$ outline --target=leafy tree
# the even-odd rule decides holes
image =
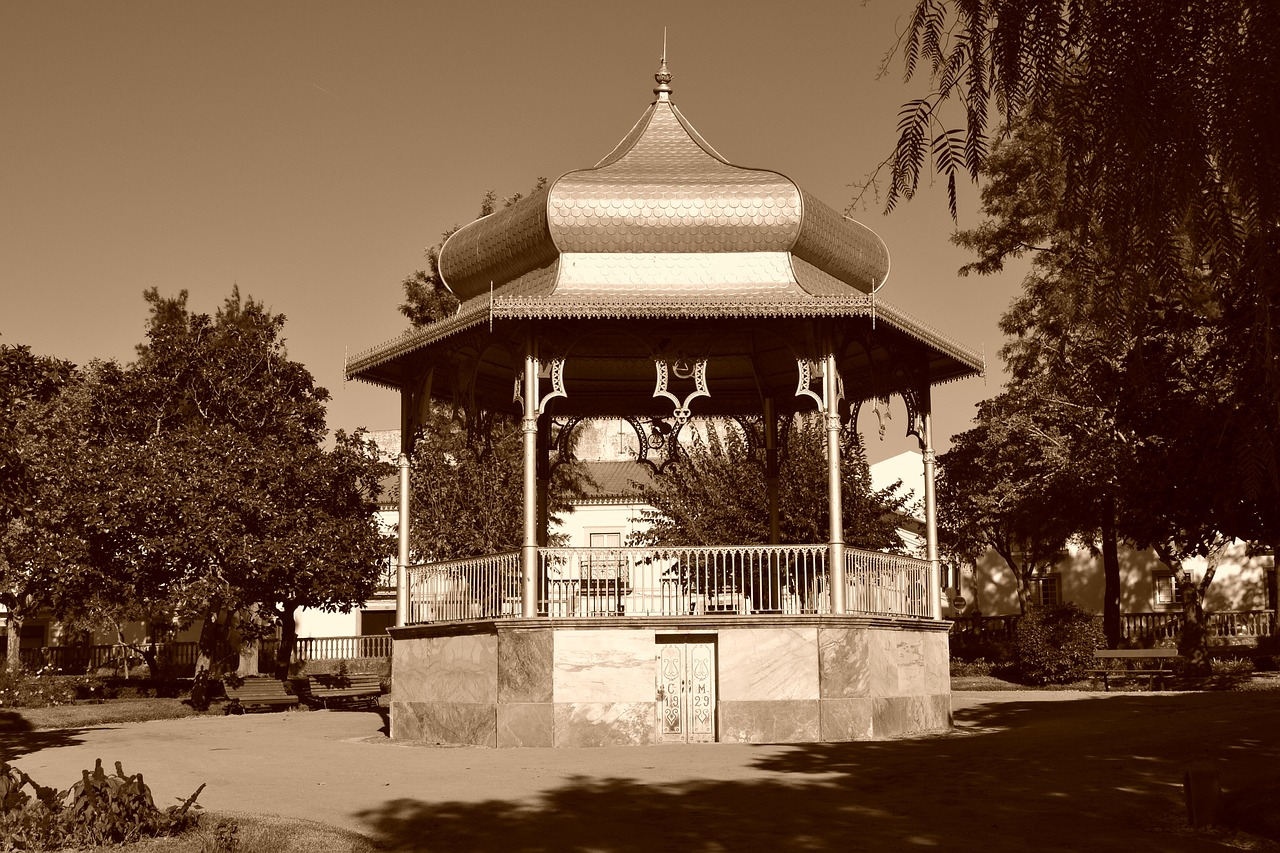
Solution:
[[[961,172],[976,180],[986,167],[989,128],[997,121],[1026,117],[1051,121],[1067,183],[1059,223],[1068,229],[1096,219],[1109,257],[1136,272],[1177,269],[1186,253],[1206,257],[1223,273],[1264,268],[1276,255],[1262,243],[1280,225],[1280,158],[1272,152],[1272,119],[1280,105],[1280,10],[1269,0],[1181,0],[1156,4],[1135,0],[920,0],[893,55],[901,54],[907,80],[927,66],[931,87],[925,96],[905,105],[900,115],[898,144],[890,159],[889,206],[913,194],[929,159],[952,187]],[[1136,288],[1149,289],[1162,280],[1158,273],[1129,281]],[[960,128],[948,129],[947,105],[956,102]],[[1249,245],[1261,254],[1248,256]]]
[[[1214,297],[1203,272],[1184,267],[1166,282],[1170,293],[1149,293],[1144,305],[1110,313],[1092,312],[1082,295],[1106,286],[1121,288],[1104,241],[1089,239],[1081,229],[1062,229],[1059,214],[1065,202],[1065,170],[1057,157],[1052,122],[1023,119],[1002,131],[988,159],[981,203],[989,218],[974,229],[957,233],[955,240],[979,256],[961,271],[991,272],[1000,269],[1006,257],[1032,252],[1032,268],[1021,293],[1001,319],[1001,328],[1011,337],[1001,352],[1010,371],[1010,399],[1027,408],[1030,417],[1053,422],[1081,485],[1079,500],[1063,507],[1085,540],[1101,542],[1106,586],[1103,615],[1109,644],[1120,639],[1118,538],[1174,556],[1208,552],[1217,532],[1233,525],[1214,505],[1214,495],[1229,503],[1237,488],[1223,454],[1235,436],[1221,431],[1219,412],[1232,398],[1227,376],[1212,363],[1223,331],[1208,309]]]
[[[1270,133],[1280,104],[1280,6],[1267,0],[1183,0],[1158,4],[1132,0],[919,0],[900,45],[907,77],[927,66],[932,90],[902,109],[898,147],[887,162],[891,175],[887,206],[914,194],[929,157],[951,187],[953,216],[955,176],[966,172],[975,179],[989,168],[988,131],[995,122],[1046,122],[1049,170],[1033,167],[1020,182],[1032,198],[1057,173],[1063,185],[1052,207],[1041,208],[1056,234],[1071,234],[1084,251],[1069,259],[1075,278],[1059,292],[1072,317],[1143,343],[1154,335],[1147,323],[1155,312],[1191,326],[1209,327],[1210,352],[1200,361],[1223,391],[1214,401],[1219,421],[1209,452],[1224,461],[1214,509],[1224,534],[1280,542],[1280,439],[1280,362],[1276,340],[1280,309],[1280,164]],[[991,241],[993,260],[1015,252],[1014,242]],[[958,105],[960,129],[949,129],[948,104]],[[1134,364],[1141,368],[1145,343],[1134,352]]]
[[[1080,493],[1064,440],[1052,423],[1035,417],[1033,410],[1008,393],[980,403],[974,427],[953,437],[951,449],[939,457],[937,481],[941,545],[960,556],[974,561],[989,548],[996,551],[1015,574],[1020,611],[1027,613],[1032,578],[1052,566],[1077,528],[1069,508]]]
[[[517,510],[523,503],[522,435],[519,424],[510,417],[493,417],[487,428],[487,441],[478,441],[468,434],[458,413],[438,406],[416,441],[411,471],[411,496],[414,515],[410,530],[410,549],[420,560],[437,561],[517,550],[523,542],[522,514]],[[554,467],[548,485],[548,521],[553,521],[571,510],[571,500],[584,494],[585,476],[577,465],[567,463]],[[559,544],[554,533],[550,545]]]
[[[642,546],[683,546],[770,543],[770,531],[765,468],[761,440],[749,443],[737,428],[716,429],[717,422],[709,422],[705,432],[694,430],[691,441],[681,449],[679,460],[641,492],[644,502],[653,507],[640,513],[645,526],[631,544]],[[786,456],[779,465],[779,525],[782,544],[822,543],[828,539],[829,513],[827,489],[826,432],[818,418],[797,418],[789,431]],[[897,527],[907,512],[909,497],[900,493],[901,484],[873,491],[865,453],[855,432],[843,433],[841,480],[842,509],[846,544],[864,549],[901,551],[904,546]]]
[[[0,600],[7,612],[7,671],[20,669],[20,633],[23,620],[49,602],[53,577],[42,557],[48,541],[47,531],[57,522],[58,497],[64,482],[66,455],[61,424],[52,416],[59,395],[76,381],[74,365],[55,358],[34,355],[28,346],[0,344]]]
[[[249,631],[282,620],[288,645],[293,607],[301,605],[347,611],[370,595],[391,545],[378,531],[375,515],[378,479],[389,471],[362,437],[337,434],[333,450],[323,450],[325,392],[302,365],[288,359],[281,333],[285,319],[235,290],[213,317],[189,312],[186,293],[164,299],[153,289],[145,294],[151,308],[147,342],[131,366],[100,365],[87,406],[96,432],[78,476],[80,500],[71,502],[84,554],[65,601],[78,601],[80,614],[116,619],[171,618],[182,624],[202,618],[201,655],[214,674],[226,663],[215,654],[225,646],[233,620]]]

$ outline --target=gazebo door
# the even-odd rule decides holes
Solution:
[[[658,636],[658,661],[659,739],[664,742],[714,742],[716,738],[716,644],[714,635],[685,634]]]

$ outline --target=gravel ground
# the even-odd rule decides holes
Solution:
[[[1079,691],[954,692],[955,731],[943,736],[848,744],[491,750],[389,742],[378,713],[318,711],[175,719],[32,731],[0,723],[0,746],[15,764],[42,783],[65,787],[98,757],[144,775],[159,803],[173,802],[207,782],[199,801],[210,810],[281,815],[358,831],[388,849],[543,851],[887,850],[918,846],[949,850],[1087,850],[1091,851],[1280,849],[1280,845],[1238,829],[1280,833],[1267,823],[1280,789],[1280,691],[1188,693],[1099,693]],[[1181,783],[1187,765],[1212,761],[1220,774],[1229,828],[1188,830]]]

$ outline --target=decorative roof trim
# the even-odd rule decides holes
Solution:
[[[935,348],[971,368],[980,374],[985,375],[985,357],[969,349],[935,328],[918,320],[899,308],[882,300],[875,300],[874,304],[875,314],[878,320],[886,320],[897,330]]]
[[[456,315],[418,329],[408,331],[386,343],[356,355],[347,361],[345,377],[363,379],[359,374],[493,319],[517,320],[600,319],[711,319],[847,317],[875,317],[895,330],[933,348],[985,376],[985,358],[934,328],[891,304],[859,293],[841,297],[781,298],[753,301],[660,297],[621,297],[598,301],[557,299],[553,296],[495,296],[490,304],[487,294],[465,302]]]

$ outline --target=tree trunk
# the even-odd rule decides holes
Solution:
[[[1226,543],[1220,542],[1206,554],[1206,569],[1204,575],[1198,583],[1186,585],[1184,589],[1184,623],[1178,646],[1180,654],[1185,658],[1187,675],[1208,676],[1212,671],[1208,642],[1210,634],[1203,605],[1204,598],[1215,574]]]
[[[1103,624],[1108,649],[1116,649],[1121,641],[1121,582],[1115,516],[1114,500],[1109,496],[1104,501],[1101,524],[1104,579]]]
[[[197,672],[206,671],[210,677],[218,678],[226,673],[226,655],[231,613],[224,610],[213,610],[206,613],[201,630],[198,648]]]
[[[20,671],[21,665],[20,649],[22,620],[11,606],[8,610],[6,632],[7,641],[6,670],[11,673],[16,673]]]
[[[281,610],[277,611],[281,626],[281,635],[277,650],[275,671],[276,677],[282,680],[287,679],[290,674],[289,669],[297,642],[297,632],[295,614],[295,606],[293,602],[284,601]]]
[[[1199,584],[1188,584],[1183,590],[1183,601],[1184,621],[1178,643],[1179,652],[1185,660],[1185,671],[1188,675],[1205,676],[1211,674],[1211,666],[1208,648],[1208,633]]]

